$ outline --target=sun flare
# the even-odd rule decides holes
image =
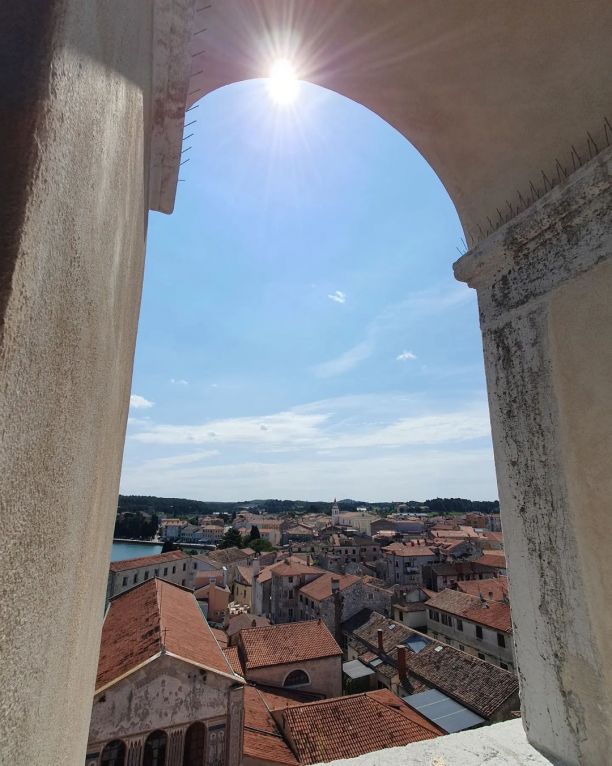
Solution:
[[[270,97],[277,105],[287,105],[295,102],[298,94],[299,85],[297,75],[294,67],[290,61],[286,59],[278,59],[272,66],[267,81],[267,86]]]

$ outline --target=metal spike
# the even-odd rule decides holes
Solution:
[[[490,218],[490,217],[487,216],[487,219],[489,223],[490,229],[490,231],[494,230],[493,224]]]
[[[207,28],[202,28],[202,29],[198,31],[193,33],[193,36],[200,34],[203,32],[207,31]]]
[[[544,190],[546,191],[553,188],[553,185],[548,178],[546,174],[543,170],[541,170],[541,174],[543,178],[544,182]]]
[[[504,221],[504,219],[501,212],[497,207],[496,209],[497,211],[499,216],[500,222],[503,223]]]
[[[580,156],[573,145],[571,145],[572,152],[578,162],[578,166],[582,165],[582,160]],[[574,164],[574,169],[576,169],[576,167]]]
[[[591,142],[595,151],[595,155],[599,153],[599,150],[597,145],[595,141],[589,131],[585,131],[587,132],[589,149],[590,152],[590,144]]]
[[[209,9],[213,6],[210,4],[198,9],[196,9],[196,13],[201,12],[205,10]]]
[[[181,151],[181,154],[185,153],[191,149],[193,147],[191,146],[190,146],[186,148]]]
[[[183,137],[182,141],[184,141],[190,138],[196,134],[192,133],[188,135],[184,137]]]
[[[190,78],[192,78],[204,73],[204,70],[202,69],[195,72],[190,73]]]
[[[205,49],[195,54],[192,54],[191,58],[195,58],[205,53],[206,51]]]
[[[530,179],[530,187],[533,194],[533,201],[534,203],[536,199],[539,199],[539,193],[537,189],[534,185],[532,181]]]
[[[191,158],[186,158],[186,159],[182,161],[179,165],[179,167],[185,164],[190,161]]]
[[[556,163],[557,173],[559,181],[561,181],[561,174],[562,172],[564,177],[567,177],[567,173],[557,158],[555,159]]]
[[[607,143],[609,147],[610,143],[608,135],[608,128],[612,134],[612,126],[608,120],[604,115],[604,127]]]
[[[528,206],[520,191],[517,191],[517,194],[521,204],[525,210]]]
[[[190,126],[196,123],[197,121],[198,120],[194,120],[190,122],[185,124],[184,125],[183,127],[185,128]]]
[[[190,107],[191,108],[186,109],[186,112],[184,113],[187,113],[193,110],[194,109],[199,107],[199,104],[195,104]]]

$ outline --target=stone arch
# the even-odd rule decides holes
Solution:
[[[201,722],[195,722],[189,726],[185,733],[184,747],[183,752],[183,766],[200,766],[204,763],[204,759],[206,744],[206,726]]]
[[[311,681],[309,674],[303,669],[294,669],[287,674],[283,682],[283,687],[292,687],[309,685]]]
[[[127,749],[124,741],[120,739],[116,739],[107,743],[102,750],[100,758],[100,766],[124,766],[127,752]]]
[[[144,744],[144,749],[142,766],[165,766],[166,762],[166,756],[168,744],[168,737],[165,731],[161,730],[155,730],[149,734]]]

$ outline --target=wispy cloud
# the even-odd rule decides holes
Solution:
[[[130,395],[130,407],[136,409],[145,409],[150,408],[154,406],[154,402],[148,400],[142,396],[138,395]]]
[[[345,417],[336,418],[333,409],[318,408],[314,402],[305,407],[261,417],[248,417],[209,421],[199,425],[153,425],[131,436],[132,440],[148,444],[182,445],[187,444],[230,444],[248,446],[264,452],[270,451],[323,450],[330,451],[445,444],[457,443],[490,436],[488,411],[485,404],[472,405],[457,411],[412,415],[390,419],[385,423],[378,422],[373,424]]]
[[[165,457],[155,458],[143,461],[140,467],[144,470],[162,470],[175,467],[198,463],[209,458],[219,455],[219,450],[205,450],[196,452]]]
[[[189,382],[185,379],[180,379],[170,378],[170,383],[174,385],[187,386],[189,385]]]
[[[370,356],[373,352],[374,348],[373,344],[369,339],[356,345],[347,351],[332,359],[314,366],[314,371],[317,377],[324,378],[333,377],[348,372]]]
[[[345,293],[339,290],[337,290],[327,296],[331,300],[338,303],[343,304],[346,302],[347,297]]]
[[[417,356],[413,353],[405,350],[395,358],[398,361],[405,361],[416,360]]]
[[[222,501],[276,496],[317,500],[346,496],[367,501],[423,499],[437,496],[470,497],[477,499],[493,499],[498,496],[491,449],[456,450],[419,448],[415,450],[338,459],[327,456],[322,459],[300,458],[286,462],[257,460],[216,465],[187,465],[160,470],[156,467],[131,466],[124,469],[122,480],[122,492],[139,495],[145,488],[149,493],[170,496],[183,496]]]

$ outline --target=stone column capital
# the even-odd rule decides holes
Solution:
[[[612,255],[609,248],[609,212],[612,208],[612,148],[607,148],[459,259],[453,266],[456,279],[478,290],[482,323],[489,324],[507,312],[538,299],[567,280],[587,271]]]

